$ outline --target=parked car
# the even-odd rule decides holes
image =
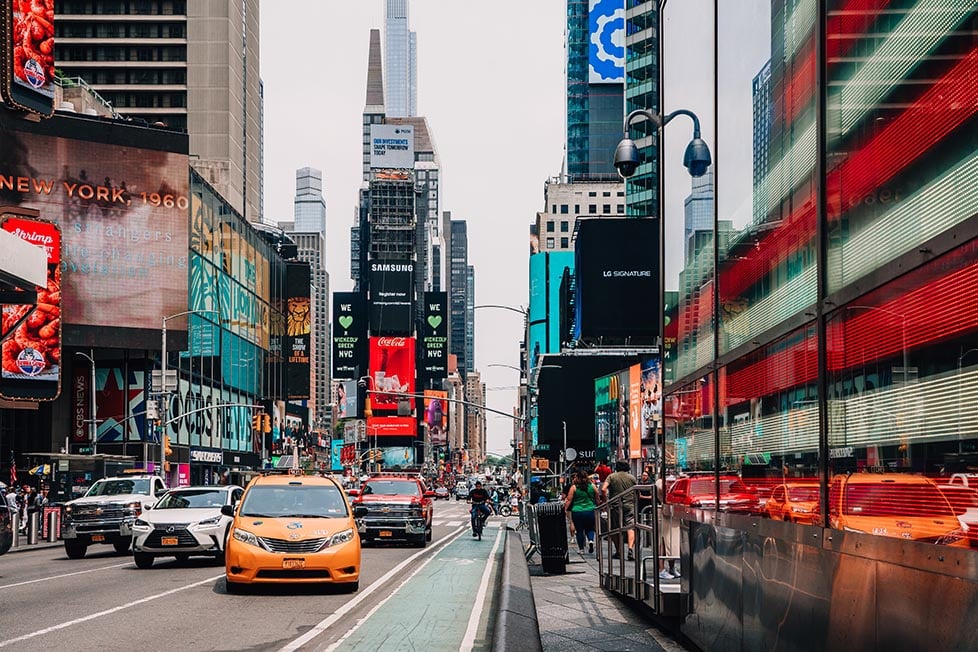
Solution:
[[[836,475],[829,486],[829,525],[837,529],[922,542],[965,547],[969,545],[968,538],[951,505],[936,483],[926,477],[917,475],[856,473],[848,475]]]
[[[695,508],[716,509],[717,480],[712,474],[678,478],[666,494],[666,502]],[[730,475],[723,475],[719,477],[720,498],[719,507],[720,511],[747,513],[757,513],[760,509],[757,491],[747,487],[739,477]]]
[[[248,584],[291,583],[332,583],[348,591],[358,590],[361,564],[361,547],[353,515],[338,483],[331,478],[303,475],[299,474],[258,476],[250,482],[237,508],[227,505],[221,508],[222,514],[233,518],[226,549],[225,573],[227,592],[239,592]]]
[[[764,506],[765,512],[771,519],[804,524],[815,524],[819,521],[820,503],[820,489],[817,481],[795,481],[778,485],[774,487]]]
[[[227,505],[234,506],[241,498],[243,490],[240,486],[230,485],[226,486],[210,486],[184,487],[171,490],[154,505],[135,520],[133,527],[133,558],[137,567],[142,569],[151,568],[156,557],[172,556],[181,561],[193,556],[208,556],[217,559],[223,564],[226,541],[233,518],[222,514],[221,508]]]

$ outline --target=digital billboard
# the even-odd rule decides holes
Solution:
[[[286,269],[287,315],[288,327],[286,341],[287,363],[286,373],[287,379],[286,387],[288,399],[308,399],[310,395],[311,304],[310,299],[310,264],[302,262],[289,262]]]
[[[30,243],[44,248],[47,254],[47,283],[45,287],[37,286],[37,306],[12,304],[2,305],[2,334],[13,332],[2,344],[2,375],[0,379],[0,396],[11,399],[54,400],[60,394],[62,345],[61,338],[61,233],[57,225],[47,221],[6,213],[0,214],[0,229]]]
[[[413,299],[414,277],[414,263],[409,261],[374,260],[369,262],[370,290],[370,330],[372,335],[411,335],[413,331],[414,303]]]
[[[332,359],[334,379],[356,379],[365,374],[368,353],[367,328],[367,304],[365,294],[354,292],[333,292],[332,329],[333,351]]]
[[[579,229],[575,244],[575,272],[576,276],[575,299],[575,339],[606,344],[651,344],[655,342],[660,327],[659,290],[659,228],[657,220],[644,218],[579,219]]]
[[[589,0],[589,53],[588,57],[589,67],[589,84],[625,83],[625,0]]]
[[[383,449],[383,463],[384,467],[407,467],[415,465],[415,450],[411,447],[390,447]]]
[[[358,389],[357,382],[353,380],[346,381],[337,381],[336,392],[337,416],[338,420],[357,418],[359,414]]]
[[[423,315],[420,334],[421,344],[419,367],[419,375],[424,379],[439,379],[447,377],[448,363],[448,301],[446,292],[425,292],[422,299]]]
[[[642,439],[652,439],[661,421],[662,409],[662,391],[661,365],[658,357],[642,362],[641,367],[642,399]]]
[[[439,390],[424,390],[424,422],[428,432],[431,445],[436,446],[445,446],[447,442],[448,417],[447,392]]]
[[[366,435],[368,443],[373,442],[373,437],[392,437],[415,436],[417,432],[417,423],[413,417],[373,417],[367,419],[366,428]]]
[[[370,168],[414,169],[414,125],[400,125],[370,124]]]
[[[3,74],[0,78],[0,91],[4,101],[12,106],[49,116],[54,110],[55,84],[55,19],[54,0],[2,0],[3,15],[0,19],[0,30],[3,40]]]
[[[370,337],[369,365],[371,381],[368,388],[374,392],[369,395],[372,410],[396,410],[398,402],[397,393],[413,393],[415,389],[415,339],[406,337]],[[413,405],[413,399],[408,403]]]
[[[93,327],[159,329],[162,316],[185,311],[188,305],[188,162],[185,135],[60,115],[37,124],[0,114],[0,205],[36,209],[42,218],[60,226],[63,243],[61,291],[65,324]]]

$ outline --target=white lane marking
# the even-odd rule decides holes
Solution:
[[[4,585],[0,585],[0,590],[20,586],[57,579],[109,569],[132,565],[132,560],[119,564],[63,574],[35,579],[21,582]]]
[[[220,575],[210,578],[130,602],[126,604],[52,626],[15,638],[0,642],[0,648],[5,647],[11,644],[20,642],[58,630],[63,629],[121,611],[134,606],[162,598],[182,591],[209,583],[225,577],[224,572]]]
[[[393,591],[366,614],[348,631],[328,648],[327,647],[326,652],[332,652],[345,642],[352,635],[373,615],[388,601],[429,563],[435,559],[444,549],[444,547],[426,560],[416,569],[407,576]],[[464,534],[463,530],[453,536],[452,541],[456,540]]]
[[[456,520],[458,521],[450,521],[446,523],[447,526],[452,527],[456,527],[463,524],[464,521],[460,520]]]
[[[347,602],[334,613],[317,624],[303,635],[295,639],[280,649],[281,652],[287,652],[295,650],[309,642],[339,620],[362,602],[372,593],[382,587],[385,583],[420,556],[435,552],[462,533],[464,528],[450,534],[433,546],[420,551],[412,555],[394,567],[366,588],[358,592],[355,598]]]
[[[500,530],[489,558],[488,563],[481,579],[479,590],[469,618],[467,629],[459,650],[468,652],[472,650],[478,630],[479,623],[484,605],[489,585],[489,579],[495,564],[496,555],[503,537],[504,531]]]

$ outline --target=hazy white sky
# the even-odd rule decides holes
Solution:
[[[543,181],[560,172],[564,138],[564,42],[565,0],[496,0],[487,3],[464,0],[410,0],[410,26],[418,35],[418,114],[427,116],[441,160],[441,208],[468,222],[470,263],[476,267],[476,303],[525,306],[528,299],[528,227],[543,204]],[[361,119],[364,106],[369,29],[383,29],[384,0],[294,0],[288,3],[264,2],[261,6],[261,72],[264,83],[265,221],[292,220],[296,168],[310,166],[323,170],[327,209],[327,264],[333,292],[353,289],[349,274],[349,230],[353,222],[361,171]],[[518,366],[523,319],[514,312],[486,309],[476,311],[476,363],[489,387],[518,385],[517,371],[487,367],[491,362]],[[488,416],[488,450],[507,452],[512,435],[512,420]],[[518,398],[515,390],[490,390],[488,406],[510,413]]]

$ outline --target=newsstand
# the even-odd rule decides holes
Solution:
[[[568,561],[568,545],[565,510],[563,502],[557,501],[538,504],[535,508],[539,541],[539,550],[543,572],[550,574],[562,574],[566,572],[566,565]]]

